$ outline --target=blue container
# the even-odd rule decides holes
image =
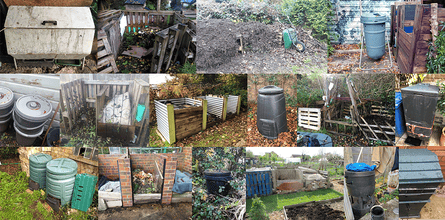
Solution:
[[[272,182],[272,174],[270,169],[265,170],[263,169],[264,170],[246,171],[246,184],[247,198],[251,198],[255,196],[255,195],[260,196],[264,196],[272,194],[273,185]]]
[[[385,25],[386,17],[381,15],[377,13],[364,13],[361,17],[361,21],[364,26],[364,34],[366,46],[367,53],[370,58],[377,60],[381,58],[385,53]]]
[[[396,92],[395,95],[395,117],[396,131],[396,135],[397,137],[401,137],[406,131],[404,116],[403,111],[403,105],[401,92]]]

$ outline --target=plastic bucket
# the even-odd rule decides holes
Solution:
[[[44,127],[42,127],[40,131],[38,133],[32,134],[27,134],[21,131],[16,125],[18,123],[14,122],[14,128],[16,132],[16,137],[17,143],[21,146],[30,146],[34,143],[36,138],[42,134],[44,130]]]
[[[47,135],[46,140],[48,146],[51,147],[56,145],[53,145],[53,142],[60,140],[60,128],[51,128]]]
[[[383,207],[379,205],[376,205],[371,208],[371,219],[374,220],[384,220],[384,211]]]
[[[396,131],[396,135],[397,137],[401,137],[406,131],[405,121],[403,111],[403,105],[402,96],[401,92],[396,92],[395,95],[395,119]]]
[[[1,133],[5,132],[8,128],[11,120],[11,115],[8,119],[1,121],[0,122],[0,133]]]
[[[225,196],[227,195],[231,188],[230,184],[227,182],[233,179],[230,172],[228,171],[204,171],[204,176],[206,180],[207,190],[209,194],[219,195],[218,194]],[[224,187],[223,191],[219,192],[220,187]]]
[[[26,127],[20,124],[19,121],[16,116],[14,112],[13,111],[12,117],[13,115],[13,120],[17,123],[15,123],[18,128],[23,132],[26,134],[34,134],[40,131],[45,124],[47,122],[44,122],[40,125],[36,127]]]
[[[364,34],[366,46],[366,50],[368,55],[371,59],[377,60],[381,58],[385,53],[385,32],[386,28],[385,25],[386,17],[381,15],[377,13],[366,13],[361,16],[361,21],[364,27]]]

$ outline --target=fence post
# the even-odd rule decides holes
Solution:
[[[203,111],[203,115],[202,130],[205,130],[206,129],[207,119],[207,100],[203,99],[202,101]]]
[[[169,140],[168,140],[170,144],[172,144],[176,142],[175,126],[174,111],[174,106],[171,104],[167,104],[168,123],[169,129]]]
[[[223,100],[223,113],[222,118],[224,122],[226,119],[227,111],[228,97],[226,96],[222,96]]]
[[[237,115],[239,115],[240,111],[241,97],[239,94],[238,98],[237,111]]]

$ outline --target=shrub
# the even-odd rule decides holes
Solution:
[[[253,199],[251,208],[249,212],[249,215],[250,219],[255,220],[268,220],[269,218],[268,214],[266,212],[266,207],[260,198],[256,197]]]
[[[426,66],[428,74],[429,73],[444,73],[445,67],[445,31],[441,30],[436,38],[434,45],[430,42],[429,41],[429,46],[427,54],[427,61]],[[439,25],[445,25],[445,23],[441,21]]]

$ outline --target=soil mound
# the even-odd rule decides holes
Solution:
[[[289,220],[320,220],[324,219],[335,220],[341,220],[345,219],[344,214],[344,212],[337,210],[335,210],[326,205],[316,204],[314,205],[308,205],[296,207],[288,209],[286,209],[286,213]]]

